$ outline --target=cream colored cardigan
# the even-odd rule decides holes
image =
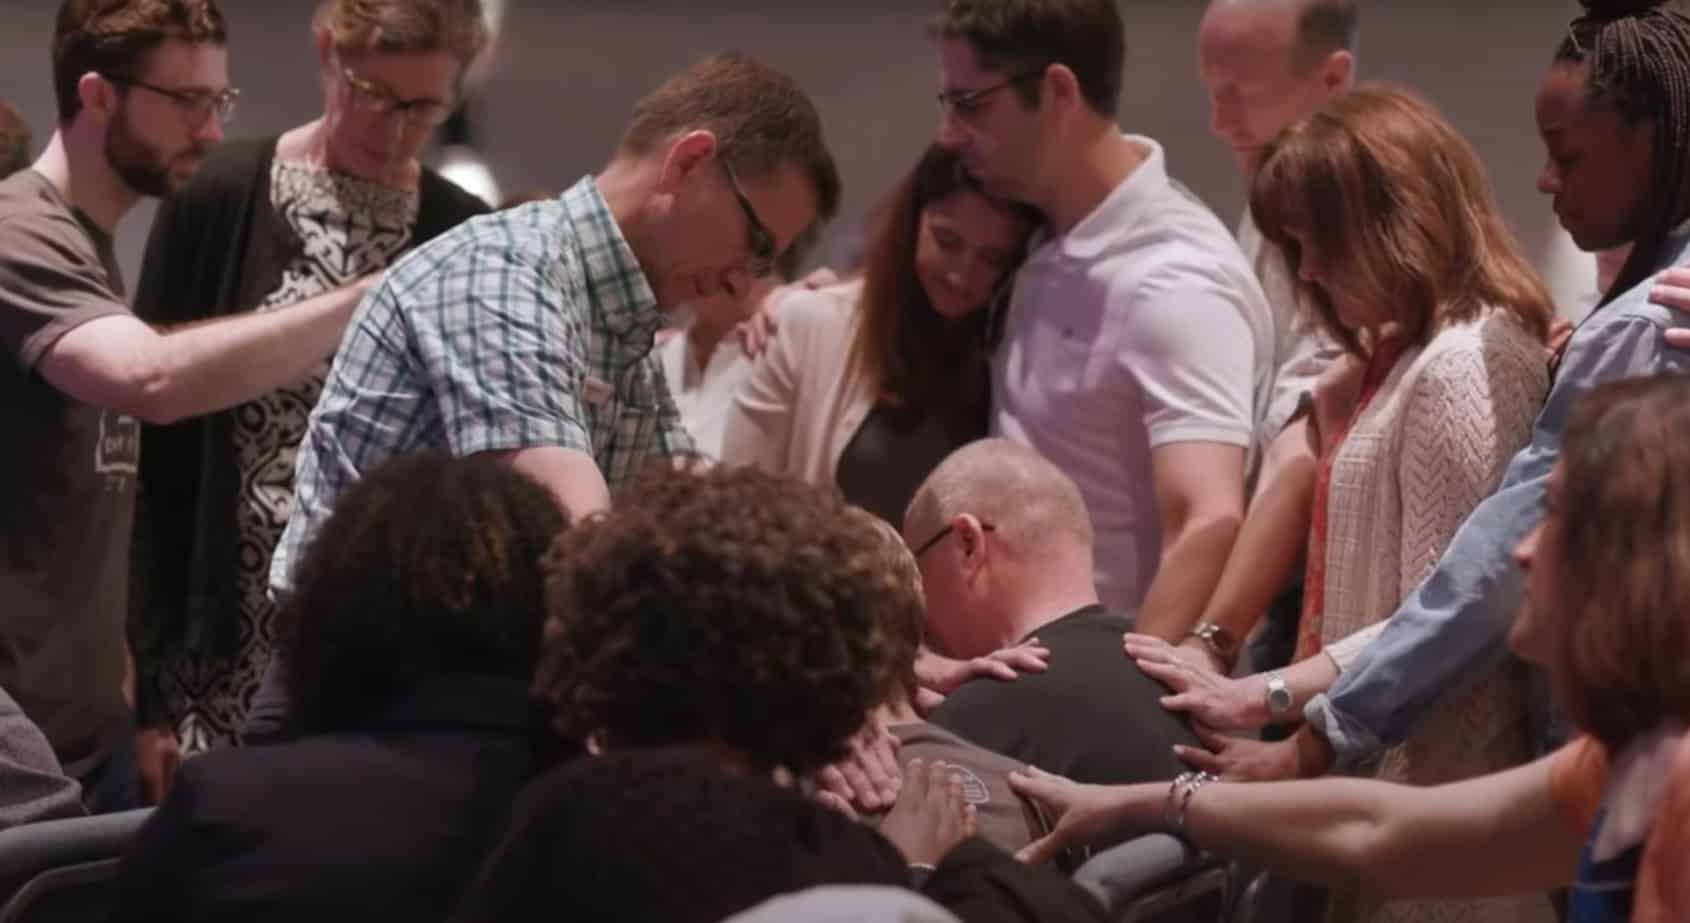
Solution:
[[[1423,347],[1405,352],[1347,433],[1333,463],[1328,508],[1322,639],[1327,653],[1346,668],[1402,602],[1434,568],[1461,523],[1496,486],[1511,458],[1526,442],[1549,385],[1545,348],[1508,315],[1491,310],[1472,322],[1448,326]],[[1378,777],[1417,785],[1436,785],[1523,765],[1531,756],[1526,734],[1524,672],[1511,661],[1498,667],[1472,690],[1443,705],[1404,744],[1386,753]],[[1554,923],[1551,907],[1543,896],[1479,900],[1381,901],[1368,895],[1336,895],[1331,920],[1388,923]]]
[[[869,383],[849,369],[850,343],[854,333],[861,282],[851,282],[816,291],[796,290],[781,300],[776,308],[777,331],[765,353],[754,361],[751,371],[737,389],[724,425],[722,461],[729,464],[751,464],[773,473],[791,475],[812,484],[834,485],[839,458],[875,403]]]

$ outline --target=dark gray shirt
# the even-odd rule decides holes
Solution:
[[[894,408],[882,403],[872,409],[844,449],[836,468],[836,480],[846,500],[875,514],[895,526],[901,526],[904,512],[919,486],[939,463],[959,447],[987,436],[988,424],[984,406],[970,408],[963,402],[954,401],[928,408]]]
[[[110,237],[77,209],[41,173],[26,169],[0,182],[0,395],[0,429],[8,447],[0,453],[0,683],[47,736],[65,769],[77,777],[96,767],[131,722],[131,710],[121,695],[126,653],[124,629],[139,430],[137,420],[77,401],[52,387],[36,373],[36,364],[64,334],[95,318],[128,312]]]
[[[987,749],[1087,784],[1120,784],[1168,780],[1187,769],[1171,750],[1175,744],[1202,746],[1183,721],[1161,707],[1160,700],[1167,690],[1147,676],[1122,652],[1121,637],[1129,628],[1129,621],[1096,605],[1075,611],[1038,629],[1034,634],[1051,651],[1046,672],[1021,674],[1013,683],[979,678],[960,687],[927,716],[932,721]]]

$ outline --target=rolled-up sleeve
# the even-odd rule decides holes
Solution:
[[[1540,517],[1546,483],[1560,450],[1567,417],[1578,399],[1600,384],[1621,379],[1686,369],[1690,355],[1664,347],[1662,323],[1633,313],[1617,313],[1611,318],[1590,324],[1575,337],[1535,425],[1531,442],[1512,459],[1499,489],[1476,508],[1459,529],[1432,574],[1409,595],[1374,642],[1349,666],[1329,692],[1310,701],[1304,716],[1329,739],[1342,765],[1353,766],[1402,741],[1441,701],[1476,684],[1507,655],[1507,633],[1521,598],[1521,579],[1511,553]]]

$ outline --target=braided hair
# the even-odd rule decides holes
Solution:
[[[1586,14],[1574,20],[1556,53],[1556,61],[1588,65],[1588,86],[1592,100],[1608,106],[1630,122],[1655,122],[1650,187],[1654,191],[1628,259],[1600,303],[1605,304],[1643,281],[1663,257],[1662,249],[1673,229],[1690,215],[1690,16],[1665,8],[1667,0],[1579,0]]]

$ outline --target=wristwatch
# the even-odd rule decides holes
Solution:
[[[1276,719],[1284,717],[1291,712],[1294,701],[1292,693],[1282,675],[1277,672],[1269,672],[1267,676],[1267,682],[1265,696],[1265,703],[1270,716]]]
[[[1204,642],[1214,654],[1230,667],[1235,661],[1237,646],[1231,635],[1224,628],[1212,623],[1202,623],[1195,626],[1188,634]]]

